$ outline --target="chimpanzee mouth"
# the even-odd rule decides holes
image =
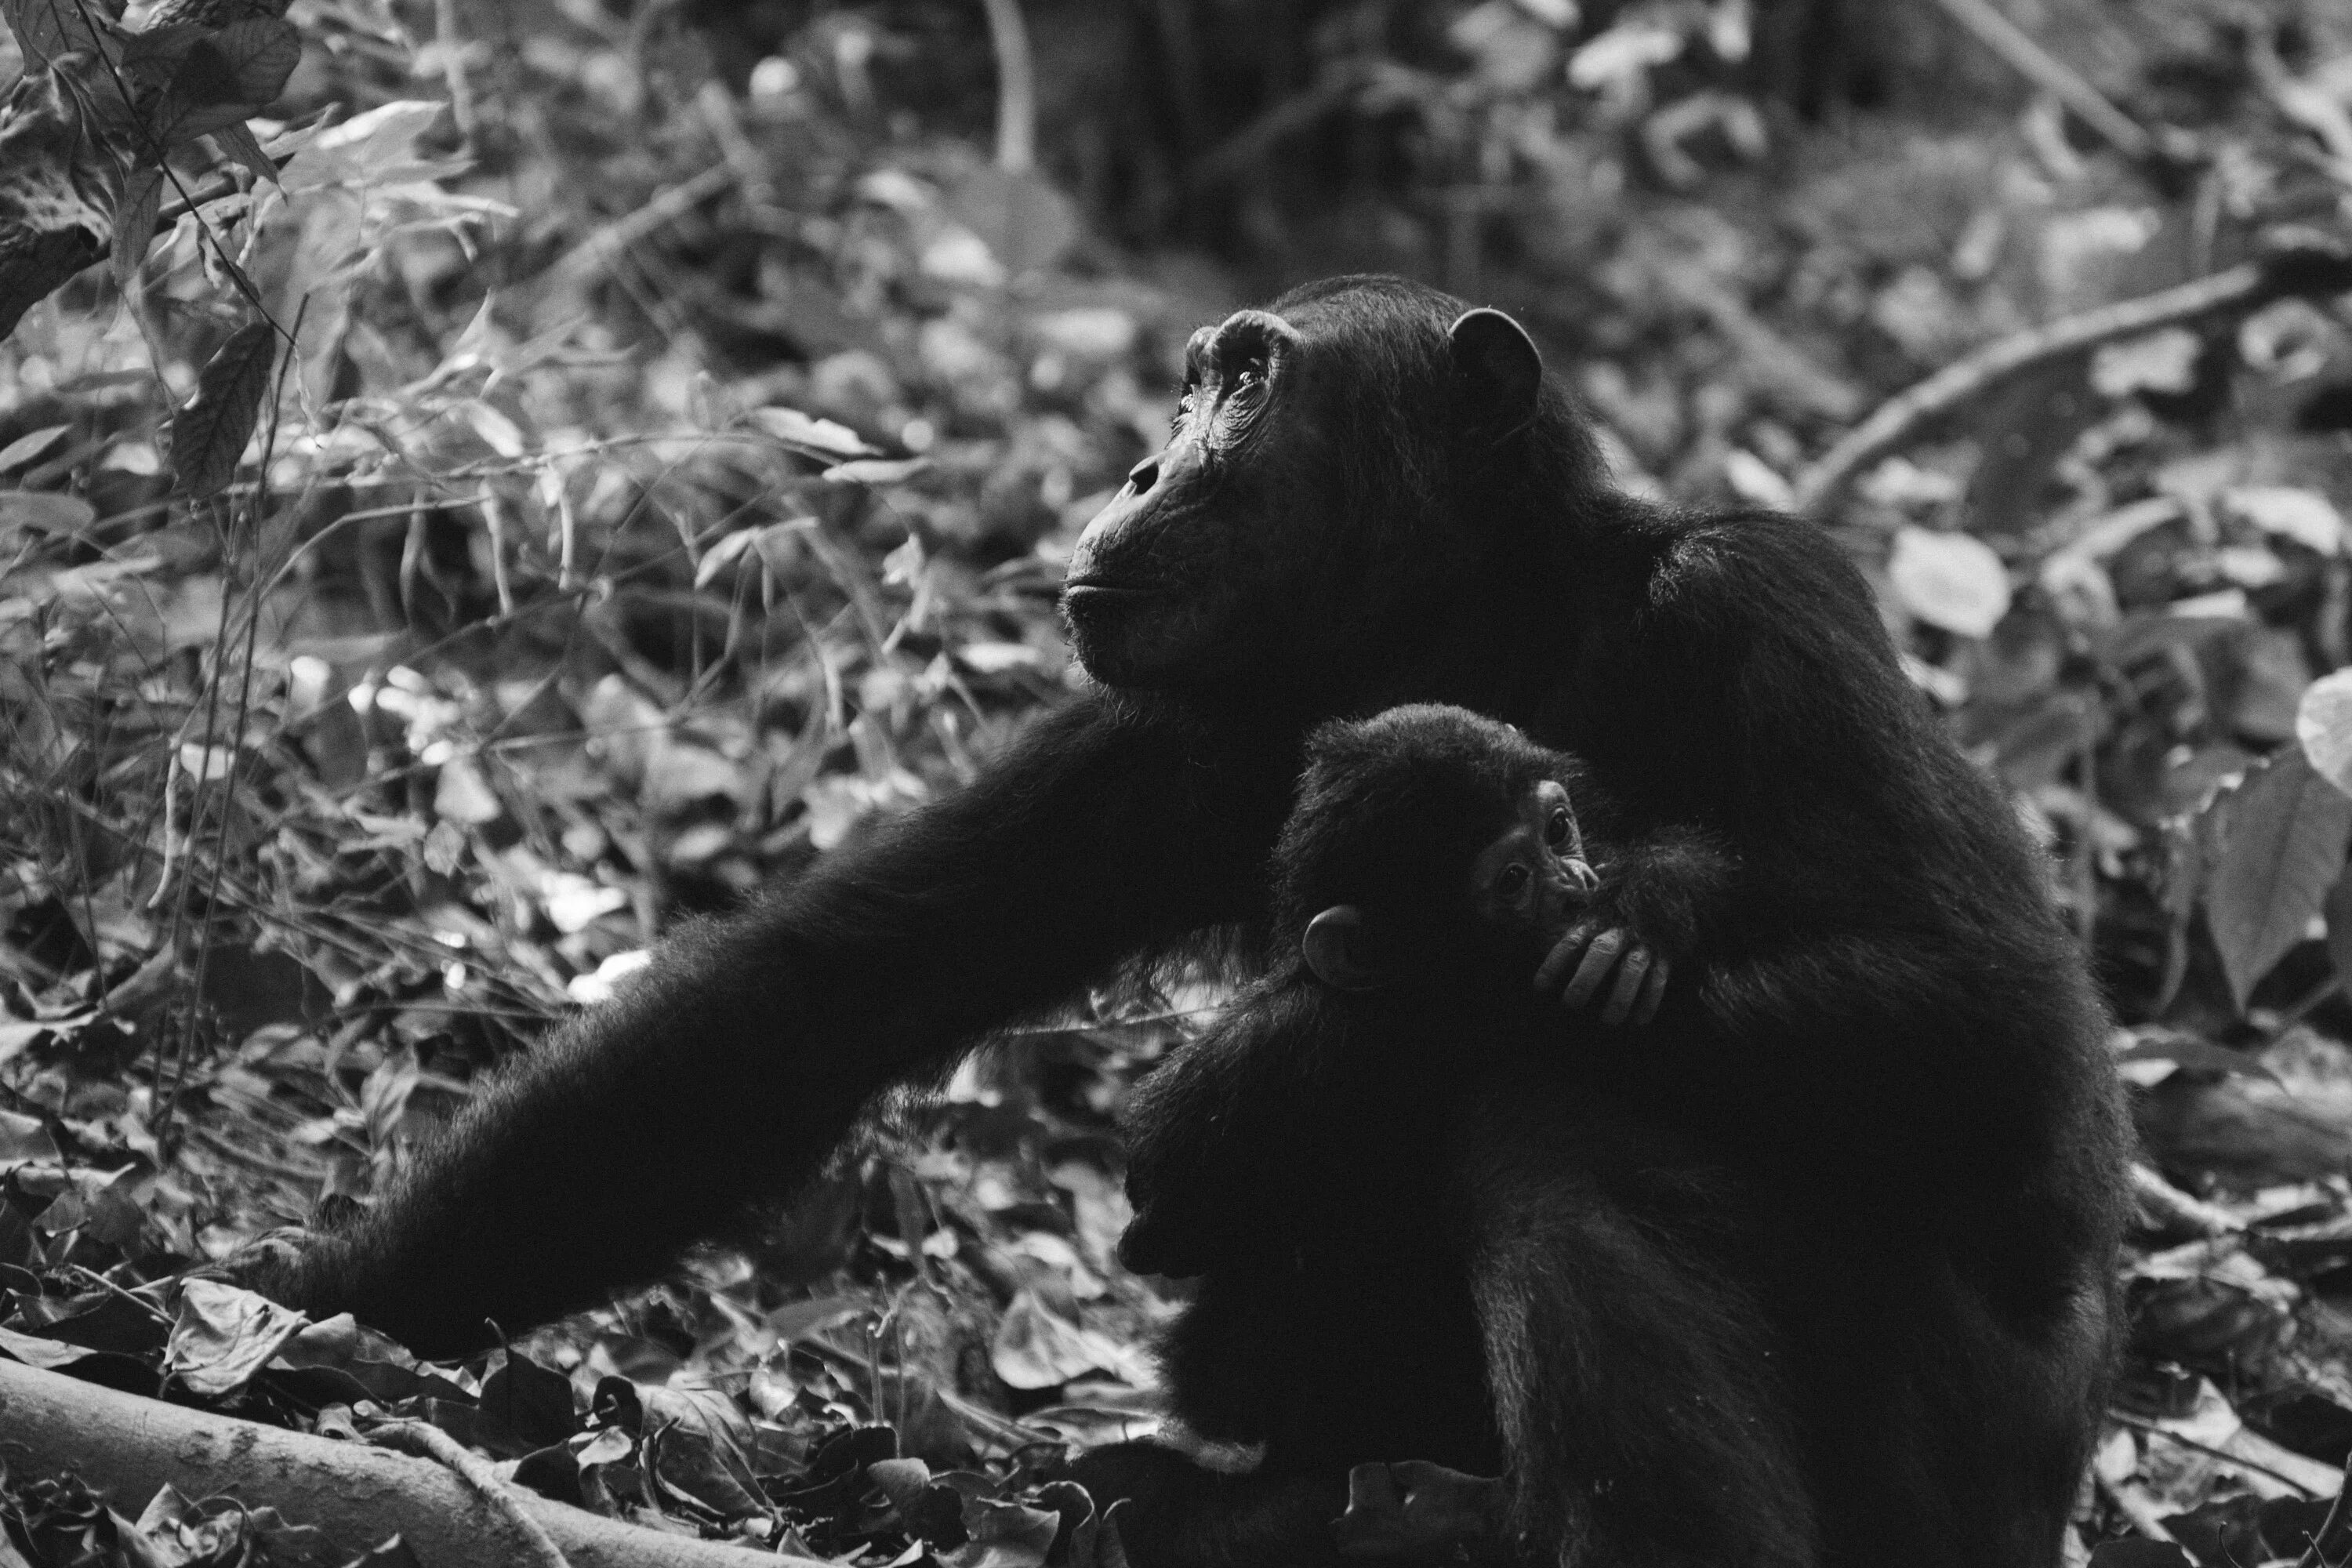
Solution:
[[[1063,597],[1064,608],[1080,612],[1130,606],[1160,595],[1159,589],[1096,579],[1088,579],[1066,583]]]

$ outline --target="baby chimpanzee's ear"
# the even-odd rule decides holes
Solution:
[[[1303,954],[1309,968],[1326,984],[1343,990],[1360,991],[1376,988],[1388,978],[1366,957],[1367,934],[1363,912],[1354,905],[1337,905],[1320,911],[1309,923],[1302,942]]]

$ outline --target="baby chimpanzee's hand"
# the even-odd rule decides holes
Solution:
[[[1573,1011],[1599,1000],[1602,1024],[1649,1023],[1663,1001],[1671,966],[1665,956],[1642,942],[1629,928],[1605,926],[1596,919],[1586,919],[1572,925],[1540,964],[1533,981],[1536,992],[1548,994],[1568,976],[1559,994],[1563,1006]],[[1612,973],[1616,983],[1607,986]]]

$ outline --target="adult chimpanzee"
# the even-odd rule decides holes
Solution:
[[[2096,1005],[2033,853],[1995,789],[1959,756],[1907,686],[1861,576],[1818,529],[1786,517],[1674,513],[1612,491],[1588,433],[1515,321],[1400,280],[1356,278],[1310,286],[1195,336],[1174,435],[1086,532],[1071,563],[1064,610],[1079,658],[1102,685],[1039,721],[973,785],[893,824],[741,915],[685,935],[614,1003],[576,1019],[490,1084],[355,1228],[307,1247],[276,1284],[314,1311],[351,1309],[424,1350],[463,1348],[660,1269],[681,1246],[811,1171],[879,1086],[939,1066],[996,1026],[1054,1007],[1118,963],[1263,913],[1266,855],[1286,813],[1304,734],[1317,721],[1417,700],[1465,705],[1577,753],[1625,811],[1628,841],[1673,824],[1707,831],[1736,858],[1738,923],[1706,977],[1727,1021],[1720,1044],[1675,1074],[1677,1135],[1772,1166],[1776,1201],[1814,1219],[1815,1251],[1864,1289],[1819,1309],[1857,1353],[1811,1369],[1812,1407],[1854,1460],[1819,1503],[1832,1562],[1897,1548],[1913,1563],[2045,1561],[2053,1511],[2102,1387],[2105,1267],[2120,1224],[2119,1121]],[[1491,1181],[1536,1229],[1599,1234],[1625,1224],[1605,1191],[1558,1194],[1503,1163]],[[1246,1511],[1269,1479],[1169,1484],[1170,1469],[1146,1478],[1171,1506]],[[1640,1415],[1593,1411],[1603,1441],[1639,1442]],[[1611,1311],[1648,1311],[1638,1273],[1619,1274]],[[1594,1142],[1646,1132],[1587,1114]]]

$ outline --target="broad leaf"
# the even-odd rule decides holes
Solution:
[[[28,64],[50,64],[69,52],[92,52],[119,58],[120,47],[111,33],[91,26],[89,18],[114,19],[122,7],[101,0],[0,0],[0,22],[5,22]]]
[[[2305,754],[2320,775],[2348,795],[2352,795],[2352,668],[2324,676],[2306,688],[2299,700],[2295,720],[2295,733]]]
[[[2305,935],[2344,869],[2347,841],[2352,843],[2352,799],[2320,777],[2300,748],[2289,748],[2247,773],[2235,787],[2218,794],[2199,821],[2211,868],[2205,890],[2208,923],[2237,1004],[2242,1009],[2252,989]]]
[[[171,459],[175,475],[191,496],[203,500],[226,488],[257,422],[261,401],[268,389],[275,355],[274,329],[265,321],[240,327],[218,350],[200,374],[196,395],[172,418]]]
[[[210,133],[213,141],[226,155],[253,173],[257,182],[278,184],[278,176],[277,166],[263,148],[248,124],[240,121]]]
[[[751,411],[749,417],[770,436],[789,446],[822,456],[848,458],[879,457],[881,450],[871,446],[849,427],[787,407],[764,407]]]
[[[1980,541],[1965,534],[1906,528],[1898,532],[1886,571],[1896,595],[1906,610],[1920,620],[1966,637],[1989,636],[2008,610],[2011,596],[2007,572],[1999,555]]]
[[[247,1384],[307,1321],[303,1316],[248,1290],[210,1279],[190,1279],[184,1283],[163,1366],[193,1393],[210,1399],[225,1396]]]
[[[211,37],[195,41],[186,51],[152,115],[152,130],[167,147],[240,122],[278,97],[301,55],[299,32],[280,18],[257,18],[234,24]]]
[[[0,473],[9,472],[28,466],[50,451],[71,432],[71,425],[55,425],[34,430],[0,447]]]

